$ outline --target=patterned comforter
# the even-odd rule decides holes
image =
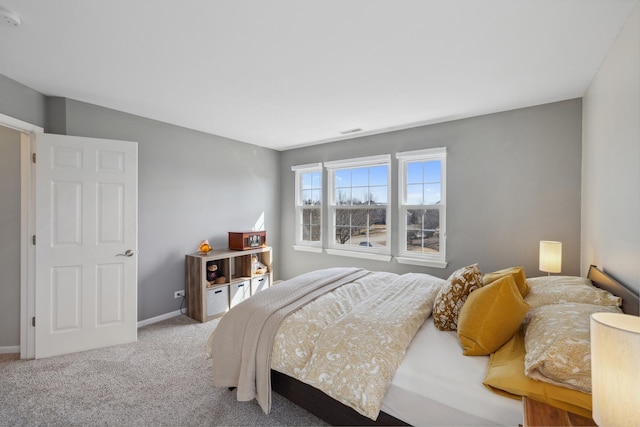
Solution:
[[[381,272],[371,273],[320,297],[289,315],[280,325],[273,346],[271,361],[272,368],[317,388],[374,421],[379,413],[384,395],[407,348],[420,326],[431,313],[435,297],[445,280],[425,274],[410,273],[402,275]]]

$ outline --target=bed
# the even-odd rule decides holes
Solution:
[[[475,297],[455,302],[458,311],[480,304],[486,308],[486,299],[497,301],[505,295],[520,294],[522,285],[533,291],[519,300],[530,300],[531,304],[519,302],[512,322],[516,327],[504,333],[507,341],[496,350],[484,341],[487,337],[476,339],[474,329],[493,330],[490,324],[479,325],[477,319],[463,311],[458,330],[441,330],[438,319],[442,319],[443,310],[437,310],[436,300],[451,281],[415,273],[408,276],[365,271],[360,269],[330,269],[285,282],[261,293],[241,304],[245,313],[238,313],[235,308],[224,316],[209,340],[207,351],[212,357],[215,386],[237,387],[238,400],[258,400],[265,412],[269,411],[271,389],[334,425],[516,425],[522,422],[522,409],[519,397],[530,392],[500,384],[504,371],[500,357],[504,357],[504,348],[524,346],[523,324],[536,324],[538,318],[532,315],[546,308],[545,298],[557,300],[556,295],[546,295],[544,291],[550,287],[544,278],[523,279],[524,273],[516,268],[484,275],[466,295]],[[284,337],[325,335],[292,320],[323,296],[348,288],[358,293],[375,287],[374,282],[389,283],[397,281],[405,288],[406,281],[413,282],[411,293],[424,292],[424,297],[417,303],[384,295],[385,305],[400,304],[392,312],[408,312],[409,322],[415,325],[406,333],[411,335],[397,365],[390,363],[392,371],[379,405],[379,411],[373,416],[344,397],[322,389],[323,385],[316,381],[300,381],[300,370],[280,366],[298,358],[279,343]],[[589,283],[605,290],[612,296],[602,297],[604,310],[622,310],[627,313],[638,315],[638,296],[592,265],[589,272]],[[572,388],[567,404],[569,409],[574,409],[574,395],[586,401],[577,406],[590,406],[589,394]],[[268,356],[247,361],[247,350],[250,346],[249,353],[262,348]],[[486,378],[497,371],[497,386]],[[265,306],[271,307],[270,314],[256,314]],[[374,314],[381,304],[363,310]],[[293,324],[287,332],[280,332],[287,322]],[[319,359],[332,358],[332,348]],[[319,378],[332,369],[322,366]],[[294,290],[309,287],[298,295],[291,295]],[[499,321],[501,325],[508,323],[501,312]],[[567,385],[548,384],[564,391]],[[343,303],[334,301],[334,306],[344,310]],[[325,316],[328,309],[322,308],[315,311]],[[247,333],[251,334],[250,340],[237,338]],[[303,349],[306,344],[300,344],[299,353],[311,352]],[[500,294],[488,294],[498,289],[496,283],[500,284]],[[363,295],[364,299],[378,299],[371,295]],[[278,363],[278,351],[284,354]],[[508,298],[508,307],[515,306]],[[362,400],[362,391],[355,393]],[[489,317],[483,312],[483,322]],[[313,325],[324,322],[316,319]],[[337,330],[346,329],[343,323]],[[369,343],[369,351],[376,352]],[[357,329],[368,328],[358,324]],[[382,369],[377,365],[371,371]],[[293,300],[284,304],[283,299]]]

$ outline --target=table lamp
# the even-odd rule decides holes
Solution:
[[[562,253],[562,243],[555,241],[540,241],[539,252],[539,270],[548,273],[561,273]]]
[[[592,399],[592,412],[594,421],[601,427],[610,427],[638,426],[640,422],[640,317],[618,313],[594,313],[590,318],[591,351]]]

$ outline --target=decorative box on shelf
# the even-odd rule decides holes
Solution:
[[[244,232],[228,232],[228,245],[230,249],[239,250],[246,250],[266,247],[266,231],[248,231]]]

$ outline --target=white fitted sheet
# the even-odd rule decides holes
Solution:
[[[429,317],[418,331],[395,375],[383,401],[382,410],[414,426],[435,425],[441,426],[446,425],[472,426],[483,425],[506,425],[515,426],[523,422],[522,404],[520,400],[512,399],[493,393],[482,384],[487,368],[489,356],[464,356],[455,331],[438,331],[433,322],[433,318]]]

